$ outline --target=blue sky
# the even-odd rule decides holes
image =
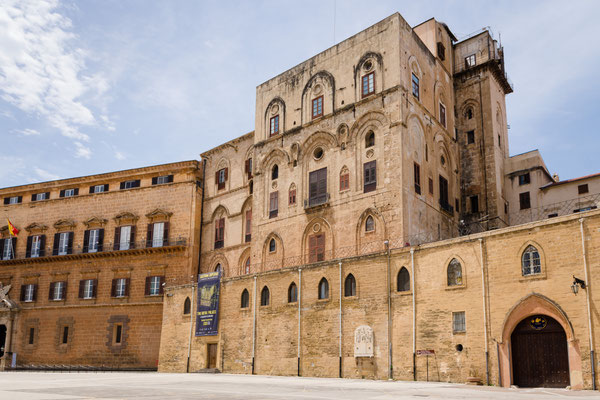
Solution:
[[[348,0],[294,1],[6,0],[0,1],[0,187],[198,158],[200,153],[254,129],[255,95],[256,86],[334,44],[334,8],[335,12],[335,43],[347,38],[397,11],[413,26],[432,17],[445,22],[459,39],[488,25],[505,47],[507,71],[516,91],[507,97],[510,149],[512,155],[539,148],[551,172],[556,172],[564,179],[600,172],[598,159],[600,114],[600,81],[597,74],[600,56],[594,16],[600,14],[600,2],[592,0],[550,1],[356,1]]]

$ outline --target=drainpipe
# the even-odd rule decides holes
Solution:
[[[300,267],[298,270],[299,277],[298,294],[298,336],[297,341],[298,345],[297,354],[297,376],[300,376],[300,367],[301,363],[300,359],[301,349],[301,302],[302,274],[301,275],[302,270]]]
[[[254,284],[253,307],[253,319],[252,342],[252,369],[251,373],[254,374],[255,368],[255,353],[256,331],[256,315],[257,293],[257,278],[255,275],[254,280]]]
[[[190,312],[190,331],[188,349],[187,361],[187,365],[186,372],[189,373],[190,371],[190,365],[191,351],[193,332],[193,317],[195,312],[193,307],[194,301],[195,284],[193,282],[192,285],[191,307]]]
[[[483,255],[483,239],[479,237],[479,242],[481,262],[482,291],[483,316],[484,334],[485,351],[486,373],[486,385],[490,386],[489,385],[489,353],[488,344],[487,321],[486,293],[485,276],[485,265]]]
[[[594,349],[594,344],[592,332],[592,324],[590,306],[590,286],[591,282],[588,270],[586,256],[586,250],[584,238],[584,230],[583,226],[585,218],[579,219],[582,245],[582,252],[584,268],[586,284],[586,293],[587,311],[589,332],[590,354],[591,369],[592,379],[592,389],[596,390],[596,381]]]
[[[415,298],[416,294],[415,279],[414,254],[414,249],[411,248],[410,252],[411,254],[411,274],[412,296],[412,312],[413,322],[412,326],[413,334],[413,341],[412,345],[413,355],[413,380],[416,381],[416,309]]]
[[[339,378],[342,378],[342,293],[342,263],[340,260],[339,265]]]
[[[203,169],[202,174],[202,184],[201,188],[202,190],[200,212],[200,224],[199,241],[198,246],[199,250],[198,257],[198,262],[197,275],[199,275],[201,270],[202,239],[203,225],[203,213],[204,209],[205,189],[205,182],[206,160],[202,160]]]
[[[393,379],[393,361],[392,353],[393,349],[392,342],[392,333],[391,331],[392,327],[391,304],[391,296],[390,281],[391,265],[390,267],[391,259],[390,248],[388,239],[383,243],[385,243],[387,251],[387,273],[386,277],[387,287],[388,313],[387,329],[388,341],[388,364],[389,368],[388,375],[388,379],[391,380]]]

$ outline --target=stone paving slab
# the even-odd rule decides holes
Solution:
[[[573,391],[565,389],[508,389],[493,387],[480,387],[446,383],[359,380],[347,379],[259,376],[223,374],[170,374],[148,373],[62,373],[40,372],[0,372],[0,400],[20,400],[115,399],[207,399],[211,400],[230,399],[281,399],[356,400],[372,399],[376,400],[399,399],[493,399],[530,400],[594,398],[600,400],[600,393],[589,391]]]

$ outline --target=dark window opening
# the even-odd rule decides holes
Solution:
[[[278,179],[278,166],[276,163],[272,168],[271,175],[271,179],[274,180]]]
[[[328,281],[324,278],[322,278],[319,284],[318,289],[318,299],[328,299],[329,297],[329,286]]]
[[[364,164],[364,193],[370,192],[375,190],[377,185],[376,166],[376,161],[372,161]]]
[[[247,289],[244,289],[241,296],[241,308],[248,308],[249,306],[249,293]]]
[[[529,192],[519,193],[520,209],[522,210],[531,208],[530,199],[530,194]]]
[[[191,311],[191,301],[189,297],[186,297],[185,302],[184,300],[183,314],[185,315],[189,315]]]
[[[445,59],[445,48],[442,42],[438,42],[437,45],[437,50],[438,56],[443,62]]]
[[[465,114],[465,118],[469,120],[473,118],[473,109],[469,107],[466,111]]]
[[[578,194],[584,194],[589,192],[588,184],[583,184],[578,186]]]
[[[447,212],[453,213],[453,207],[449,203],[449,195],[448,182],[445,178],[440,175],[439,178],[439,202],[441,209]]]
[[[475,131],[473,130],[469,131],[467,131],[467,144],[473,144],[475,141]]]
[[[293,281],[289,286],[288,291],[288,303],[293,303],[297,302],[298,294],[298,290],[296,285]]]
[[[420,91],[419,84],[419,79],[413,72],[412,77],[412,93],[414,97],[419,101],[420,95],[419,89]]]
[[[28,344],[32,345],[34,342],[35,328],[31,327],[29,330],[29,337]]]
[[[117,344],[121,344],[122,342],[122,327],[124,327],[120,324],[117,324],[115,327],[115,338],[114,343]]]
[[[371,147],[375,145],[375,135],[373,131],[369,131],[365,137],[365,147],[367,148]]]
[[[399,272],[397,278],[397,291],[400,292],[410,291],[410,276],[408,270],[404,267],[402,267]]]
[[[68,336],[69,328],[68,326],[64,326],[63,328],[62,343],[63,344],[67,344],[68,342]]]
[[[351,297],[356,296],[356,281],[353,275],[349,274],[346,278],[344,284],[344,296],[347,297]]]
[[[470,196],[470,201],[471,213],[478,213],[479,211],[479,202],[478,195],[472,195],[474,196]]]
[[[415,192],[420,195],[421,194],[420,175],[420,168],[419,164],[415,163],[414,164],[414,184]]]
[[[272,238],[269,243],[269,251],[271,252],[275,252],[276,250],[276,242],[274,238]]]
[[[531,183],[530,182],[530,174],[528,171],[527,173],[520,175],[519,176],[519,185],[523,185]]]
[[[265,286],[262,290],[261,293],[261,306],[265,306],[269,305],[270,297],[270,293],[268,287]]]

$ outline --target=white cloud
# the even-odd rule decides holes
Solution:
[[[90,148],[85,146],[80,142],[75,142],[76,149],[75,156],[75,157],[80,158],[90,159],[91,157],[91,152]]]
[[[60,179],[60,176],[49,172],[45,170],[38,167],[34,167],[34,172],[38,175],[41,180],[46,181],[55,180]]]
[[[125,160],[126,158],[126,156],[122,153],[118,151],[116,151],[114,157],[118,160]]]
[[[26,128],[28,129],[14,130],[15,133],[25,136],[33,136],[40,135],[40,132],[34,129],[32,129]]]
[[[107,91],[107,82],[99,75],[84,76],[86,53],[81,49],[73,47],[72,43],[76,37],[71,31],[71,21],[56,11],[59,5],[58,0],[4,0],[0,6],[0,28],[3,33],[0,37],[0,94],[3,99],[26,113],[43,118],[63,135],[77,141],[89,141],[89,136],[80,130],[84,127],[93,126],[98,123],[91,110],[82,101],[85,96],[94,97]],[[90,153],[89,147],[84,153],[79,146],[78,154]]]

